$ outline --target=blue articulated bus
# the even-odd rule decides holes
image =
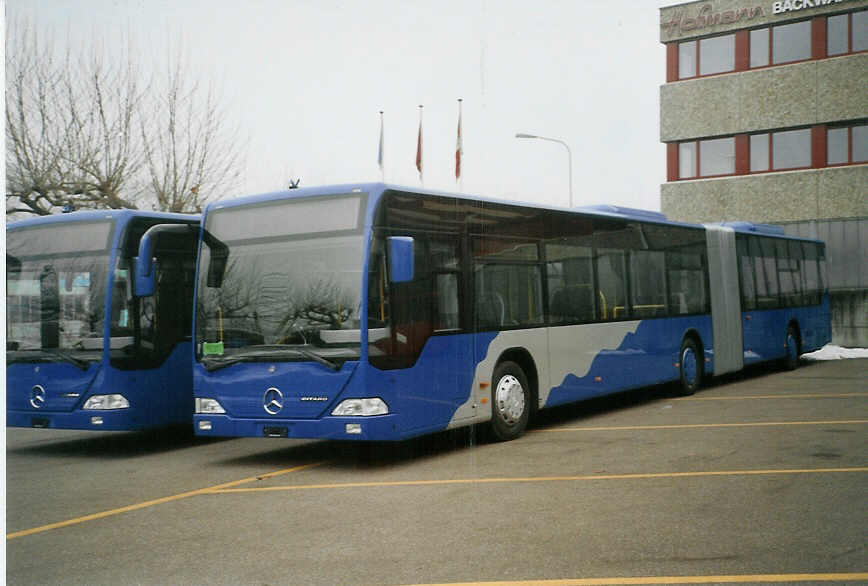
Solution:
[[[137,430],[179,424],[190,425],[193,411],[191,360],[192,308],[195,279],[195,259],[199,238],[199,216],[122,210],[66,213],[15,222],[6,227],[6,334],[7,426],[24,427],[108,430]],[[152,288],[136,287],[134,269],[138,254],[145,254],[150,262],[139,263],[151,272],[143,276]]]
[[[498,440],[519,437],[535,410],[679,379],[681,392],[694,393],[705,377],[736,371],[753,362],[776,360],[795,368],[800,354],[823,346],[830,338],[829,302],[824,279],[824,248],[821,242],[788,238],[777,228],[746,223],[702,226],[667,221],[661,214],[613,207],[556,209],[380,184],[290,190],[211,204],[204,212],[195,301],[194,430],[200,435],[396,440],[473,424],[485,424]]]

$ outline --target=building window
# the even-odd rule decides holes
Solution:
[[[772,64],[778,64],[811,59],[811,21],[802,21],[795,23],[772,27]]]
[[[716,139],[699,141],[700,155],[700,176],[706,177],[711,176],[733,174],[735,171],[735,140],[733,136],[728,138]]]
[[[782,170],[806,168],[811,167],[811,128],[750,135],[750,172],[754,173],[772,170]]]
[[[683,42],[679,44],[678,60],[679,72],[679,79],[691,78],[696,76],[696,41]]]
[[[752,135],[750,142],[750,150],[751,172],[760,172],[770,170],[780,170],[806,168],[811,166],[811,129],[799,129]]]
[[[735,174],[735,137],[722,138],[683,142],[679,144],[679,178],[683,179],[697,177],[706,177]]]
[[[810,59],[812,55],[811,21],[802,21],[793,23],[750,31],[750,57],[749,62],[751,68],[788,63]]]
[[[868,50],[868,10],[864,10],[859,12],[855,12],[851,14],[851,52],[858,52]]]
[[[696,141],[679,143],[678,157],[679,169],[679,178],[683,179],[696,177],[697,173]]]
[[[735,34],[730,34],[721,36],[679,43],[679,79],[718,74],[735,70]]]
[[[669,181],[732,175],[741,175],[779,171],[827,167],[868,163],[868,121],[863,120],[856,124],[827,126],[821,125],[810,128],[791,129],[751,134],[741,134],[730,137],[686,141],[672,144],[667,164]]]
[[[750,31],[750,67],[753,68],[767,66],[769,63],[769,53],[770,49],[769,36],[769,28],[754,30]]]
[[[801,130],[784,131],[772,133],[772,164],[774,170],[810,167],[811,163],[811,129],[799,129]]]
[[[833,56],[840,55],[868,50],[868,11],[862,11],[832,16],[827,18],[827,56]]]
[[[868,124],[855,125],[857,126],[827,128],[827,165],[841,165],[868,162]]]
[[[700,75],[709,75],[732,71],[735,69],[735,34],[727,35],[700,40],[699,45],[699,53]]]
[[[749,151],[750,149],[750,172],[761,172],[768,171],[770,163],[769,150],[769,144],[770,142],[768,133],[752,135],[750,138]]]

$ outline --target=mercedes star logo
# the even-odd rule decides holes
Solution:
[[[266,391],[263,397],[263,406],[266,412],[272,415],[274,415],[280,412],[283,406],[283,394],[276,388],[272,387]]]
[[[38,409],[42,407],[45,403],[45,389],[40,385],[36,385],[31,389],[30,398],[30,403],[34,408]]]

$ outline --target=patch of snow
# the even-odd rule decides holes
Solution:
[[[802,358],[808,360],[836,360],[854,358],[868,358],[868,349],[864,348],[846,348],[830,344],[825,346],[819,350],[802,355]]]

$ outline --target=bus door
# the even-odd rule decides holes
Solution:
[[[192,228],[182,233],[164,233],[160,235],[153,252],[154,264],[154,295],[139,297],[138,302],[138,314],[136,318],[140,335],[137,339],[139,366],[145,369],[155,369],[151,374],[157,378],[151,404],[156,418],[167,418],[169,422],[189,422],[192,411],[192,372],[191,367],[192,307],[195,276],[195,257],[198,240],[198,230]]]

